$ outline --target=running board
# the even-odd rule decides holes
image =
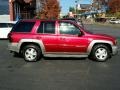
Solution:
[[[82,55],[84,54],[80,55],[73,55],[69,54],[71,55],[63,54],[59,54],[61,55],[55,54],[45,54],[44,57],[74,57],[81,58],[88,57],[88,55],[86,54]]]

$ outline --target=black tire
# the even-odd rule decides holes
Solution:
[[[110,50],[106,45],[102,44],[97,44],[99,45],[95,45],[92,50],[90,55],[90,59],[95,60],[99,62],[104,62],[108,60],[109,57],[110,59],[111,53],[110,55]]]
[[[38,46],[31,44],[32,45],[28,45],[24,46],[22,50],[23,54],[24,60],[28,62],[35,62],[39,60],[40,60],[41,56],[42,58],[42,53],[40,48]]]

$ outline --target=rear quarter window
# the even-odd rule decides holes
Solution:
[[[12,30],[12,32],[31,32],[32,29],[35,23],[36,22],[19,22],[15,25],[14,26]]]

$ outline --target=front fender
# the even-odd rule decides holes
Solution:
[[[113,43],[111,41],[103,40],[93,40],[89,45],[87,49],[88,54],[90,54],[92,50],[92,48],[93,48],[95,44],[108,44],[112,46],[113,46]]]

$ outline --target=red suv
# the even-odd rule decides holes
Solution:
[[[106,35],[97,34],[93,34],[85,30],[76,23],[69,20],[21,20],[17,22],[17,23],[13,28],[8,37],[9,37],[10,44],[9,45],[9,50],[15,53],[17,53],[23,56],[26,62],[27,61],[36,61],[40,60],[40,58],[44,56],[45,57],[88,57],[93,60],[101,61],[102,62],[108,60],[111,56],[116,54],[117,52],[117,44],[116,39],[110,36]]]

